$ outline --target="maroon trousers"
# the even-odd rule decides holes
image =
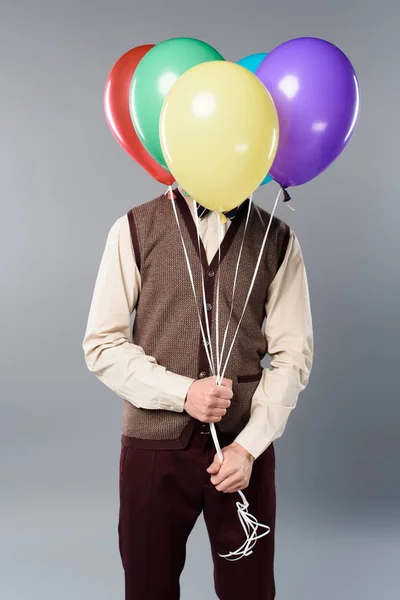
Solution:
[[[217,492],[206,470],[213,460],[215,449],[209,428],[199,422],[186,448],[169,450],[140,449],[129,445],[129,438],[122,437],[120,464],[120,508],[118,528],[120,552],[125,575],[125,600],[177,600],[181,597],[179,579],[185,563],[187,539],[199,515],[203,511],[209,537],[214,567],[214,582],[216,594],[220,600],[272,600],[276,597],[273,566],[276,505],[275,480],[275,455],[273,443],[254,461],[250,484],[243,492],[249,503],[249,511],[261,523],[269,525],[271,531],[256,542],[252,554],[234,562],[218,556],[238,549],[246,539],[237,514],[236,501],[242,501],[238,493]],[[228,445],[234,438],[218,435],[221,447]]]

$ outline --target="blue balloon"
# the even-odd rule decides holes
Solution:
[[[269,53],[256,53],[258,54],[253,54],[246,57],[236,63],[246,68],[253,73],[257,70],[261,63],[266,57]]]
[[[239,60],[237,64],[241,65],[250,71],[254,74],[264,59],[267,57],[268,53],[256,53],[243,58],[243,59]],[[272,177],[268,174],[260,185],[264,185],[272,180]]]

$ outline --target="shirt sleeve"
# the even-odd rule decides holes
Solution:
[[[308,384],[313,358],[313,331],[307,275],[299,242],[292,229],[284,259],[268,290],[266,305],[266,315],[265,334],[271,359],[270,368],[263,368],[263,374],[252,400],[250,419],[235,440],[256,458],[275,440],[283,434],[290,413],[296,406],[299,394]]]
[[[188,390],[194,379],[189,378],[172,372],[156,362],[155,358],[146,354],[142,347],[132,343],[131,316],[136,306],[141,288],[140,273],[136,263],[127,214],[115,221],[108,234],[96,280],[85,333],[82,346],[87,367],[101,381],[118,395],[140,408],[153,409],[161,409],[182,412]]]

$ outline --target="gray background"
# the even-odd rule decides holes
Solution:
[[[200,37],[216,47],[233,62],[252,52],[268,51],[287,39],[310,34],[335,42],[352,59],[361,84],[361,117],[353,140],[338,161],[323,176],[293,191],[294,214],[281,204],[277,214],[293,226],[301,242],[308,272],[315,330],[315,361],[311,380],[276,447],[278,504],[276,570],[278,600],[341,599],[394,600],[399,590],[399,436],[398,351],[400,287],[398,261],[399,54],[398,28],[400,4],[394,0],[378,3],[361,0],[243,1],[219,0],[151,0],[141,3],[124,0],[2,1],[0,12],[1,108],[1,334],[1,512],[1,597],[10,600],[83,599],[109,600],[123,597],[123,578],[117,544],[118,470],[121,401],[86,371],[81,348],[92,291],[107,232],[113,221],[134,205],[158,195],[162,188],[134,163],[114,141],[104,120],[102,101],[104,81],[114,61],[131,47],[182,35]],[[182,586],[184,600],[214,599],[211,559],[202,519],[190,539]],[[272,184],[257,192],[256,201],[270,210],[276,192]]]

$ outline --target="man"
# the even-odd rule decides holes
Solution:
[[[214,358],[216,345],[215,318],[217,279],[220,287],[219,338],[221,344],[232,307],[232,316],[225,346],[228,350],[241,315],[270,215],[253,203],[244,240],[236,289],[232,303],[232,287],[245,227],[249,200],[225,214],[219,264],[218,229],[221,214],[203,209],[179,187],[174,191],[179,227],[176,222],[171,200],[166,194],[132,209],[111,226],[97,277],[83,345],[87,366],[101,381],[123,399],[120,475],[119,547],[125,574],[126,600],[177,600],[180,596],[179,578],[184,566],[187,539],[201,511],[204,515],[213,555],[215,591],[221,600],[271,600],[276,597],[273,567],[276,505],[274,440],[282,435],[290,412],[295,408],[299,392],[307,386],[313,358],[313,333],[306,273],[299,242],[288,224],[274,216],[255,283],[231,353],[222,386],[216,386],[210,370],[182,244],[181,234],[190,260],[204,330],[209,320]],[[233,562],[219,556],[238,549],[246,539],[237,512],[238,490],[244,490],[250,511],[260,523],[270,526],[270,533],[258,540],[251,554]],[[215,423],[224,458],[222,466],[216,454],[208,424]],[[270,367],[262,369],[260,362],[267,352],[271,357]],[[206,310],[202,306],[202,272],[205,280]],[[195,209],[199,217],[200,249],[195,224]],[[132,336],[131,315],[136,312]]]

